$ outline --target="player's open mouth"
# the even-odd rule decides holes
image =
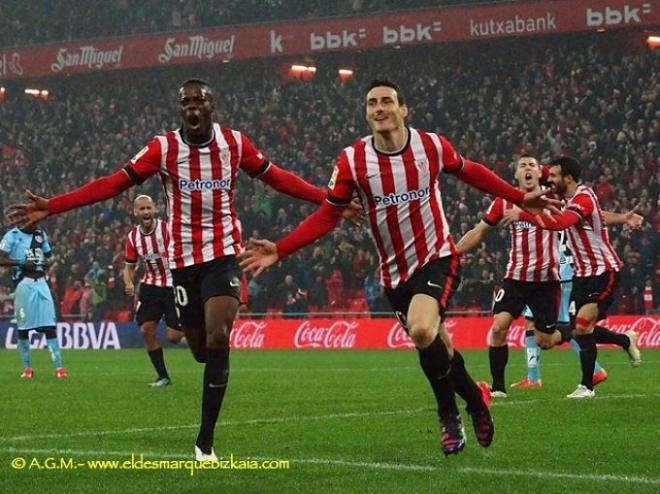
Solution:
[[[526,181],[527,180],[528,181],[532,179],[532,175],[531,172],[527,172],[524,177]]]
[[[194,114],[192,114],[187,116],[187,121],[190,127],[198,127],[200,123],[200,119],[198,115]]]

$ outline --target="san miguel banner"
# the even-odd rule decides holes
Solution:
[[[233,349],[299,349],[308,350],[339,349],[411,349],[415,346],[396,319],[344,318],[328,319],[238,319],[230,336]],[[114,349],[143,347],[143,340],[137,325],[132,323],[96,322],[75,322],[71,323],[59,323],[57,328],[61,346],[66,349]],[[492,324],[492,317],[459,317],[447,319],[447,326],[457,347],[464,349],[487,349],[490,329]],[[603,322],[605,326],[619,333],[634,330],[639,332],[639,345],[646,348],[660,348],[660,316],[656,315],[640,316],[611,316]],[[524,348],[525,331],[524,320],[520,318],[511,328],[509,334],[509,345],[513,348]],[[16,330],[12,324],[0,324],[0,348],[16,349]],[[44,336],[33,332],[31,338],[32,348],[43,348],[47,345]],[[165,343],[164,333],[160,340]]]
[[[111,70],[167,66],[190,63],[230,61],[249,58],[306,55],[331,51],[339,51],[520,36],[526,36],[611,29],[660,26],[660,5],[649,0],[547,0],[534,2],[438,8],[340,18],[294,21],[237,26],[225,26],[195,31],[54,43],[29,47],[0,48],[0,79],[14,79]]]

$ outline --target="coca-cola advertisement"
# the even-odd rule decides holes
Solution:
[[[380,319],[339,317],[319,319],[258,319],[242,318],[237,320],[232,329],[230,341],[232,348],[239,350],[289,349],[318,350],[374,349],[393,350],[410,350],[416,347],[404,329],[394,317]],[[139,328],[135,323],[116,323],[108,321],[104,322],[58,323],[57,329],[61,347],[69,349],[106,349],[141,348],[144,344]],[[487,349],[492,321],[491,317],[450,317],[445,324],[456,346],[463,349]],[[600,323],[616,332],[622,333],[632,330],[639,334],[639,346],[645,348],[660,348],[660,315],[642,315],[638,316],[611,316]],[[512,324],[507,337],[510,348],[524,348],[525,320],[521,318]],[[17,345],[17,335],[14,324],[0,323],[0,348],[15,349]],[[46,344],[41,335],[33,332],[30,340],[35,348]],[[159,327],[161,339],[168,347],[165,336],[165,323]]]
[[[355,348],[356,336],[355,330],[358,326],[357,321],[337,320],[311,320],[303,321],[296,330],[293,343],[295,348],[313,348],[336,349]]]
[[[372,319],[366,318],[327,318],[325,319],[239,319],[235,324],[231,337],[232,347],[238,349],[302,349],[325,350],[360,349],[383,349],[402,350],[415,349],[414,344],[404,329],[395,318]],[[449,317],[445,324],[456,346],[465,349],[487,349],[492,321],[492,317]],[[640,334],[639,343],[641,347],[660,348],[660,316],[654,315],[642,316],[612,316],[600,323],[621,334],[632,329]],[[525,319],[520,318],[511,325],[508,337],[509,347],[514,348],[523,348],[525,336]]]
[[[265,333],[267,326],[267,322],[262,320],[243,320],[241,321],[237,321],[232,330],[230,337],[230,343],[232,348],[237,349],[259,349],[264,348]]]

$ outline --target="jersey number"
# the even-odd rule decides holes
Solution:
[[[187,293],[184,287],[182,286],[177,285],[175,288],[175,292],[176,300],[177,305],[183,307],[187,306],[189,301]]]

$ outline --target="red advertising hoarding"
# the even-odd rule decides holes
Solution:
[[[331,319],[239,319],[235,324],[231,334],[231,346],[236,349],[409,349],[415,347],[396,319],[342,318]],[[492,317],[460,317],[447,319],[447,326],[457,347],[463,349],[487,349],[489,333],[492,323]],[[646,316],[611,316],[603,322],[605,326],[619,333],[634,330],[640,334],[639,343],[642,348],[660,348],[660,316],[654,315]],[[518,319],[509,331],[509,345],[513,348],[523,348],[525,336],[524,319]]]
[[[654,26],[660,25],[660,6],[648,0],[547,0],[535,2],[437,8],[382,14],[364,15],[340,18],[279,22],[245,26],[226,26],[194,31],[54,43],[29,47],[0,48],[0,80],[113,70],[168,66],[190,63],[215,62],[262,57],[274,57],[397,46],[550,34]]]

